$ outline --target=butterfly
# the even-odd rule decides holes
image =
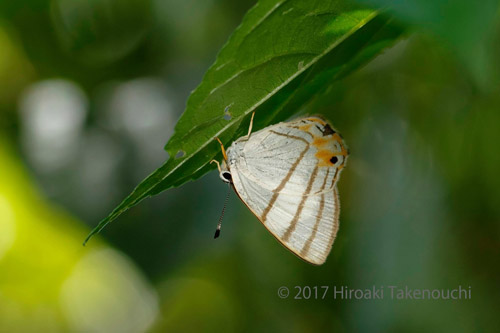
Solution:
[[[230,184],[241,200],[280,243],[300,258],[312,264],[322,265],[330,252],[339,227],[340,203],[336,184],[347,160],[348,150],[340,134],[325,120],[319,117],[308,117],[280,123],[265,128],[251,134],[254,114],[252,114],[248,134],[236,140],[226,151],[221,141],[217,138],[221,146],[223,158],[222,164],[216,161],[222,181]],[[220,220],[215,237],[220,233]]]

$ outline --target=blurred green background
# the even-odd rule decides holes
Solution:
[[[229,202],[220,239],[212,239],[227,189],[215,173],[141,203],[114,222],[84,248],[81,244],[88,231],[167,157],[163,149],[191,91],[196,87],[222,45],[255,1],[135,0],[29,0],[0,2],[0,332],[61,331],[134,332],[151,331],[267,331],[306,332],[323,330],[352,331],[499,331],[500,231],[500,13],[498,1],[408,1],[397,3],[391,13],[413,32],[359,71],[331,87],[302,112],[325,115],[343,135],[352,153],[340,181],[341,227],[328,262],[319,268],[306,264],[282,248],[233,194]],[[391,300],[386,292],[385,300],[334,300],[333,286],[360,289],[391,285],[430,289],[472,288],[471,300]],[[326,286],[331,288],[325,299],[295,300],[296,286]],[[278,287],[287,286],[291,292],[286,300],[277,296]],[[384,6],[391,3],[383,0],[364,0],[365,5]]]

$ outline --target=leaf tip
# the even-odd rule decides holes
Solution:
[[[87,243],[94,235],[99,233],[107,224],[111,222],[111,219],[108,217],[100,222],[92,231],[88,234],[83,243],[83,246],[86,246]]]
[[[87,236],[82,244],[85,247],[88,241],[92,238],[94,234],[98,232],[99,231],[95,231],[97,230],[95,229],[91,231]]]

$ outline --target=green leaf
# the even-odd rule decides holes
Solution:
[[[215,167],[209,163],[213,158],[221,159],[220,146],[214,139],[218,136],[226,146],[247,131],[251,114],[255,112],[254,130],[291,116],[335,80],[344,76],[370,59],[385,47],[391,44],[400,36],[402,29],[391,24],[389,19],[372,10],[361,8],[345,0],[325,1],[297,0],[263,0],[250,10],[224,47],[196,90],[191,95],[187,103],[187,108],[175,127],[175,133],[165,147],[170,156],[166,163],[143,181],[123,202],[90,233],[85,242],[121,214],[145,198],[199,177]]]

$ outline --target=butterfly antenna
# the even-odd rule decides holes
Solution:
[[[250,137],[252,131],[254,116],[255,116],[255,112],[253,112],[251,117],[250,122],[248,133],[245,138],[246,138],[247,141]]]
[[[230,186],[228,183],[228,191],[226,196],[224,205],[222,210],[221,215],[219,219],[215,233],[214,238],[215,239],[219,237],[220,233],[221,226],[225,211],[230,193]]]

